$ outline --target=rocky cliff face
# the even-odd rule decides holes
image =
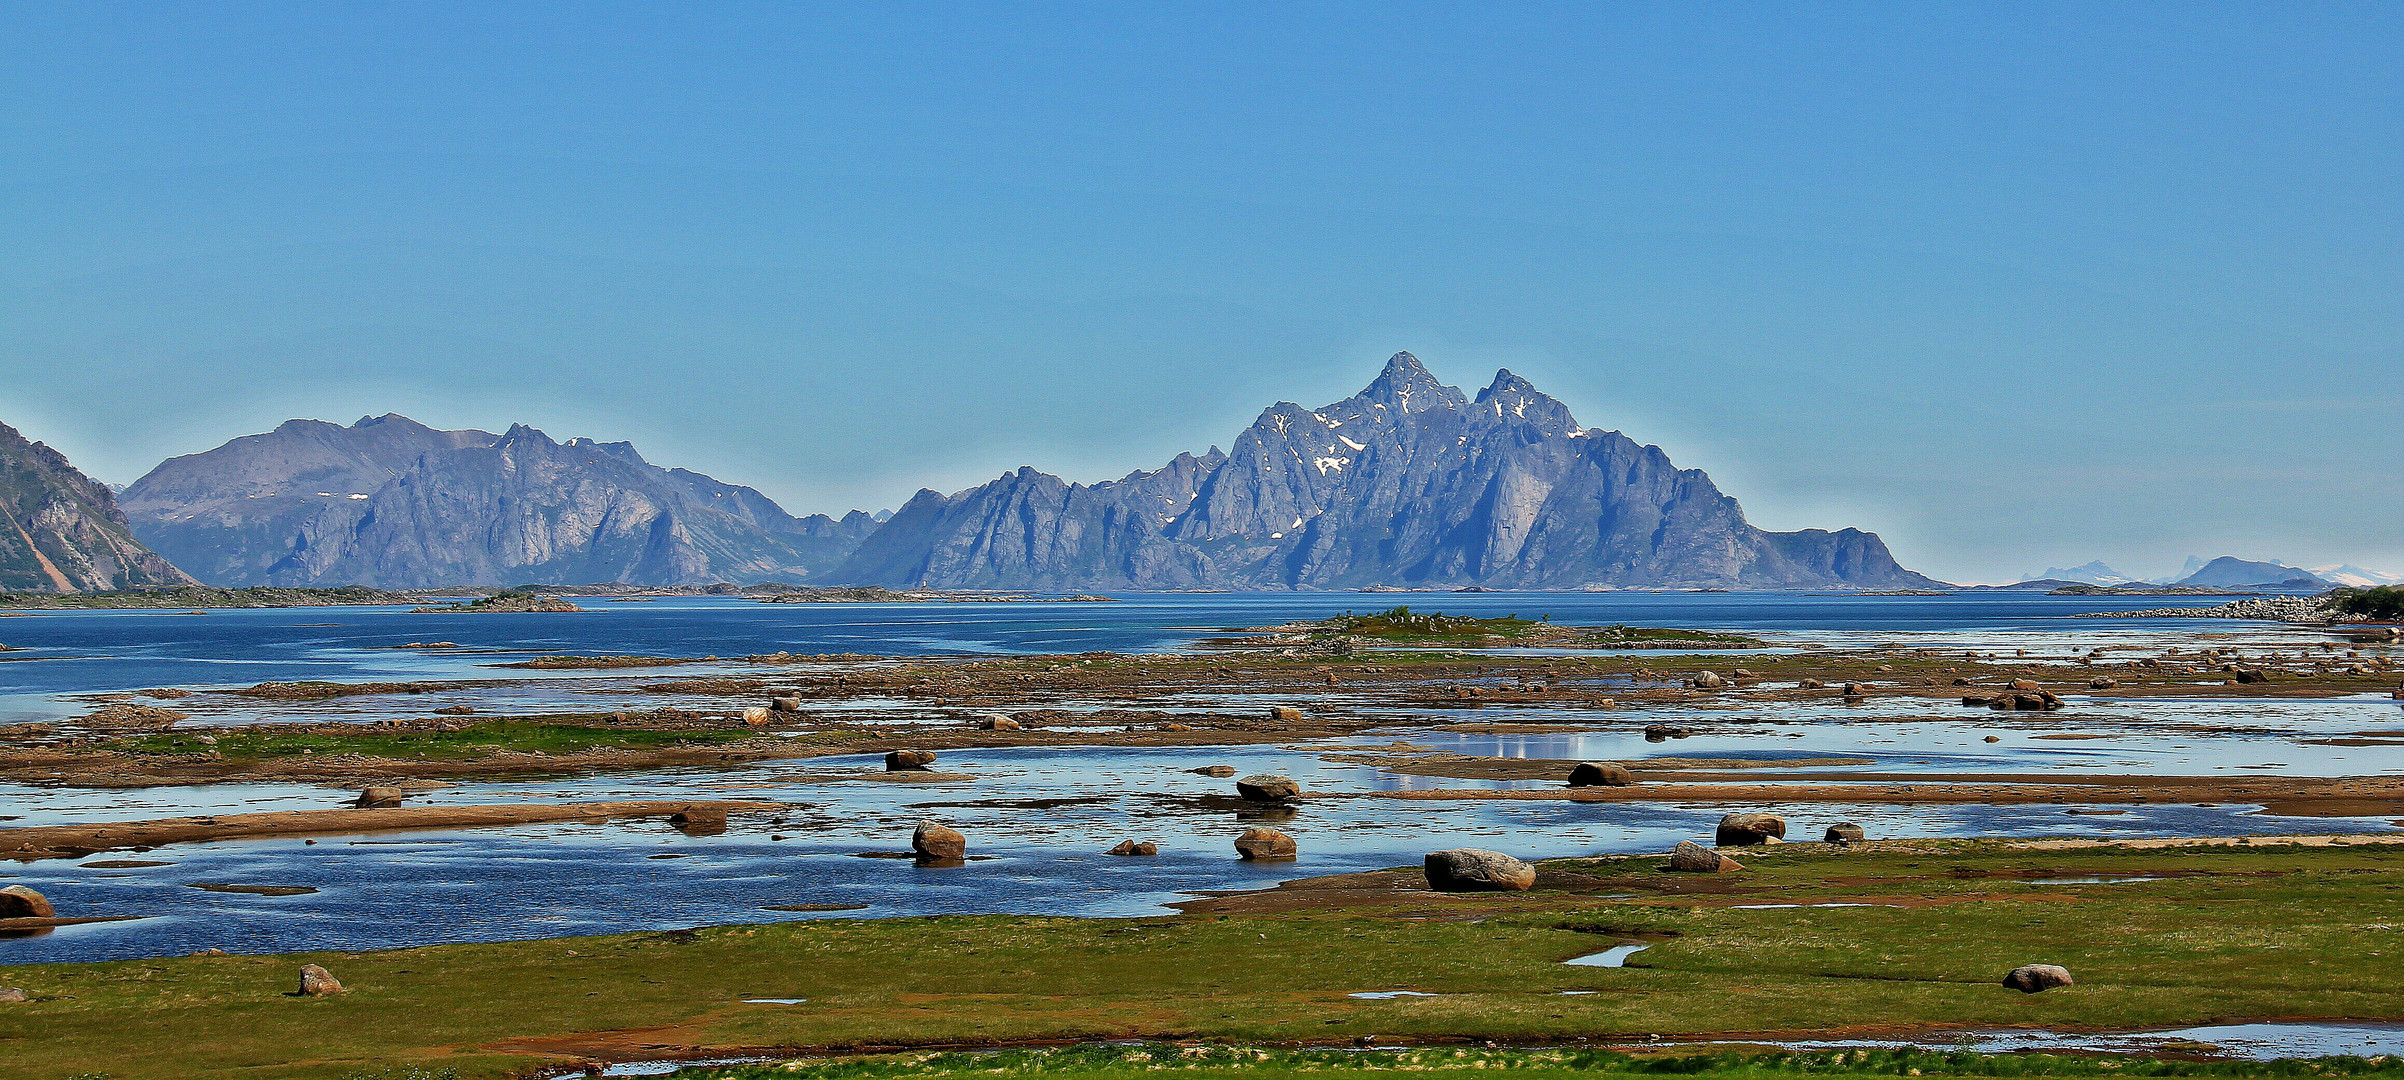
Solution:
[[[60,453],[41,443],[28,441],[13,428],[0,423],[0,591],[61,592],[107,591],[147,585],[192,585],[196,581],[137,540],[111,491],[77,471]]]
[[[478,431],[437,431],[400,416],[386,416],[344,426],[292,420],[275,431],[167,462],[128,489],[126,502],[138,535],[186,557],[210,584],[433,586],[464,584],[581,583],[699,584],[720,581],[800,580],[837,563],[876,525],[866,516],[793,518],[754,489],[724,484],[699,473],[650,465],[627,443],[558,442],[523,424],[499,435]]]
[[[821,581],[962,588],[1354,588],[1371,585],[1560,589],[1590,586],[1791,588],[1922,587],[1937,583],[1898,566],[1877,536],[1855,530],[1770,533],[1748,525],[1739,506],[1699,471],[1677,469],[1662,451],[1615,433],[1579,427],[1565,407],[1506,370],[1473,400],[1436,380],[1413,356],[1403,352],[1361,394],[1316,410],[1284,402],[1271,407],[1222,454],[1181,456],[1167,467],[1088,487],[1026,469],[950,497],[924,490]]]

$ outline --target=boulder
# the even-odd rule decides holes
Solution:
[[[14,987],[0,987],[0,1003],[22,1003],[29,1000],[29,995],[23,989]]]
[[[1233,842],[1241,859],[1251,861],[1291,859],[1296,858],[1297,846],[1291,837],[1276,829],[1264,827],[1256,827],[1246,831]]]
[[[296,996],[317,997],[328,996],[343,993],[344,989],[337,979],[323,967],[313,964],[301,966],[299,988]]]
[[[1290,706],[1275,706],[1270,709],[1270,718],[1275,721],[1293,722],[1304,720],[1304,715],[1300,709]]]
[[[398,787],[370,786],[362,789],[355,800],[355,805],[364,808],[387,808],[398,807],[405,796],[405,792]]]
[[[1824,842],[1834,844],[1847,844],[1864,842],[1867,838],[1864,829],[1856,823],[1842,822],[1828,827],[1825,831]]]
[[[729,825],[726,811],[720,808],[695,807],[669,815],[668,821],[674,827],[688,835],[715,835],[724,833]]]
[[[1689,680],[1689,685],[1698,689],[1706,689],[1717,688],[1723,685],[1724,680],[1716,673],[1709,671],[1701,671]]]
[[[0,918],[52,918],[56,916],[55,908],[42,894],[26,886],[12,885],[0,889]]]
[[[1764,813],[1734,813],[1723,816],[1716,830],[1716,845],[1721,847],[1757,845],[1784,839],[1788,823],[1780,816]]]
[[[1574,766],[1566,780],[1569,787],[1603,786],[1632,786],[1636,782],[1631,772],[1622,764],[1611,762],[1583,762]]]
[[[1707,873],[1723,873],[1739,871],[1743,868],[1738,862],[1692,841],[1681,841],[1673,851],[1667,869],[1676,872]]]
[[[798,712],[801,708],[801,698],[796,695],[780,695],[771,697],[770,708],[775,711],[784,712]]]
[[[912,749],[891,751],[885,758],[885,767],[888,772],[914,771],[927,771],[937,758],[937,754],[932,751]]]
[[[2100,675],[2090,679],[2088,685],[2090,689],[2103,690],[2116,688],[2119,684],[2113,677]]]
[[[920,862],[949,862],[965,859],[966,840],[963,834],[946,826],[930,821],[919,824],[912,837],[911,845],[915,858]]]
[[[2003,985],[2028,994],[2034,994],[2051,988],[2075,985],[2071,975],[2063,966],[2046,964],[2034,964],[2014,968],[2002,981]]]
[[[763,727],[771,721],[771,711],[768,707],[756,706],[745,708],[741,717],[748,726]]]
[[[1289,777],[1275,774],[1262,773],[1242,777],[1236,781],[1236,788],[1243,799],[1258,802],[1283,802],[1299,798],[1302,793],[1297,783]]]
[[[2041,686],[2033,680],[2023,678],[2011,680],[2007,685],[2007,689],[2033,693],[2042,690]]]
[[[2241,684],[2251,684],[2266,683],[2272,680],[2269,672],[2261,670],[2240,670],[2235,673],[2235,680]]]
[[[1824,688],[1825,682],[1815,678],[1804,678],[1797,683],[1799,689],[1817,689]]]
[[[976,724],[980,729],[994,731],[1016,731],[1021,730],[1021,725],[1009,716],[1001,714],[985,714],[979,718]]]
[[[1866,697],[1867,689],[1863,684],[1848,682],[1841,689],[1840,696],[1849,699],[1857,699]]]
[[[1535,883],[1536,871],[1531,865],[1508,855],[1484,849],[1459,848],[1429,853],[1424,860],[1425,875],[1430,889],[1449,892],[1480,891],[1525,891]]]
[[[1117,856],[1154,856],[1158,854],[1158,844],[1153,841],[1143,841],[1125,840],[1107,851],[1106,854]]]
[[[1222,778],[1229,777],[1235,775],[1236,771],[1232,766],[1220,765],[1214,765],[1190,770],[1189,772],[1199,775]]]

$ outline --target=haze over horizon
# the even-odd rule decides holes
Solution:
[[[2404,17],[2391,7],[1920,7],[1569,12],[1263,8],[1227,14],[1065,6],[1034,11],[565,8],[68,7],[0,7],[17,59],[0,78],[8,227],[0,231],[0,418],[111,483],[298,416],[343,423],[395,411],[432,425],[630,441],[650,460],[761,489],[796,514],[897,507],[921,486],[951,492],[1025,464],[1088,483],[1224,444],[1274,401],[1316,406],[1355,392],[1398,349],[1472,391],[1508,366],[1576,413],[1707,472],[1764,529],[1856,527],[1881,534],[1903,566],[1951,581],[1996,581],[2099,559],[2139,578],[2169,575],[2190,555],[2404,569],[2404,451],[2385,423],[2404,366],[2404,255],[2395,190],[2404,177]]]

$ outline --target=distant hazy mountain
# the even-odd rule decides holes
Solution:
[[[136,539],[111,490],[77,471],[62,454],[44,444],[29,441],[13,428],[0,423],[0,590],[40,592],[106,591],[146,585],[191,585],[194,580]]]
[[[2404,583],[2404,575],[2371,570],[2348,564],[2311,568],[2314,575],[2333,584],[2357,587],[2369,587]]]
[[[1700,471],[1677,469],[1661,449],[1576,424],[1566,408],[1506,369],[1472,401],[1403,352],[1360,394],[1314,411],[1288,402],[1272,406],[1223,453],[1180,456],[1162,468],[1087,487],[1027,468],[951,496],[924,489],[821,581],[866,584],[1033,589],[1347,588],[1371,585],[1536,588],[1703,586],[1757,588],[1928,587],[1939,583],[1899,567],[1877,536],[1856,530],[1770,533],[1747,524],[1740,508]]]
[[[2069,581],[2108,586],[2140,583],[2139,579],[2129,577],[2098,560],[2080,566],[2067,568],[2048,568],[2039,573],[2028,575],[2031,579]]]
[[[2207,586],[2225,588],[2278,585],[2300,580],[2306,587],[2324,587],[2329,584],[2306,570],[2274,562],[2247,561],[2223,555],[2206,563],[2172,584]]]
[[[475,584],[624,582],[656,585],[803,579],[839,561],[875,526],[866,514],[795,519],[754,489],[724,484],[698,473],[651,466],[628,443],[558,442],[522,424],[501,435],[480,431],[439,431],[393,414],[349,426],[303,420],[164,463],[126,490],[125,504],[136,534],[215,585],[367,585],[399,587]]]

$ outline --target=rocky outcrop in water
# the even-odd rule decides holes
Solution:
[[[388,587],[611,582],[668,585],[798,580],[834,567],[876,526],[867,513],[793,518],[759,492],[685,470],[652,466],[627,443],[559,442],[524,424],[497,435],[477,430],[439,431],[398,415],[362,419],[349,427],[305,419],[162,464],[128,488],[125,501],[136,535],[191,564],[204,580],[225,585],[367,584]]]
[[[1181,456],[1159,469],[1088,487],[1027,468],[951,496],[922,490],[827,578],[857,584],[1017,589],[1356,588],[1379,585],[1557,589],[1588,587],[1924,587],[1939,584],[1900,567],[1875,535],[1854,530],[1771,533],[1755,528],[1703,472],[1675,468],[1664,452],[1613,432],[1579,427],[1566,408],[1506,369],[1473,399],[1439,382],[1410,354],[1402,353],[1360,394],[1316,410],[1279,402],[1236,438],[1230,451]]]
[[[147,586],[187,586],[199,583],[138,540],[112,491],[75,469],[62,454],[42,443],[29,441],[13,428],[0,423],[0,591],[52,593],[101,592]]]

